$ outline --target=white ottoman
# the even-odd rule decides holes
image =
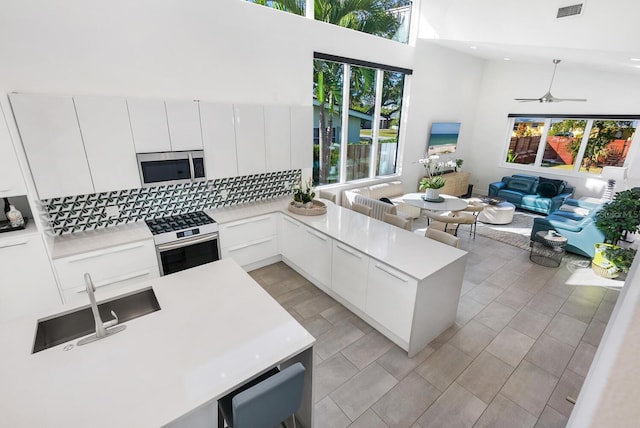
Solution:
[[[478,220],[484,223],[497,224],[507,224],[512,222],[515,210],[515,205],[505,201],[495,205],[485,204],[484,209],[479,213]]]

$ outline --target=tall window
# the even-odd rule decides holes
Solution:
[[[314,0],[314,10],[306,10],[306,0],[245,0],[250,2],[292,13],[313,19],[401,42],[408,43],[412,4],[411,0],[362,0],[356,1],[334,0]]]
[[[600,174],[604,166],[623,166],[636,133],[640,118],[625,116],[557,116],[536,117],[520,115],[510,115],[512,130],[504,162],[573,172],[577,173]]]
[[[314,158],[313,176],[315,185],[322,185],[394,174],[396,170],[403,93],[405,77],[412,70],[393,69],[387,66],[325,55],[317,53],[314,62]]]

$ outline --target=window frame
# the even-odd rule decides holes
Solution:
[[[542,114],[538,113],[524,114],[519,113],[515,114],[510,113],[507,117],[508,119],[508,130],[501,155],[500,166],[506,168],[520,170],[526,170],[538,173],[548,173],[579,178],[601,177],[603,175],[581,171],[582,162],[587,148],[590,133],[594,121],[601,120],[637,121],[638,125],[631,141],[630,148],[624,161],[623,165],[627,168],[637,150],[636,145],[640,144],[640,141],[636,143],[640,129],[640,115],[616,114],[607,115],[605,114]],[[586,120],[585,128],[579,149],[574,160],[573,168],[564,170],[555,170],[552,168],[541,166],[543,156],[552,119],[571,119]],[[529,118],[544,119],[543,129],[540,136],[540,143],[538,147],[535,160],[533,164],[522,164],[506,161],[513,129],[515,122],[519,118]]]
[[[405,127],[405,122],[408,94],[409,76],[413,75],[413,70],[409,69],[322,53],[314,52],[313,60],[330,61],[342,64],[343,68],[340,141],[339,174],[339,180],[333,183],[316,184],[317,187],[328,188],[375,180],[382,180],[400,176],[402,155],[404,149]],[[349,125],[351,70],[352,66],[371,68],[376,70],[376,85],[375,104],[371,135],[371,151],[368,177],[347,180],[347,154]],[[380,125],[382,106],[384,72],[394,72],[403,74],[402,106],[399,113],[401,120],[397,136],[395,168],[393,174],[377,175],[377,168]],[[319,124],[313,123],[314,128]]]

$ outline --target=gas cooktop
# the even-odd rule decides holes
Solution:
[[[147,225],[154,236],[154,240],[156,244],[174,241],[192,236],[217,232],[218,230],[218,225],[213,219],[203,212],[194,212],[150,220],[146,220]]]

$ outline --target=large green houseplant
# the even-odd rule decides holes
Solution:
[[[615,269],[609,270],[615,275],[615,270],[619,270],[623,272],[628,272],[636,252],[636,250],[629,248],[623,248],[618,245],[623,237],[628,233],[633,233],[640,232],[640,188],[634,188],[632,189],[618,192],[613,200],[605,205],[596,215],[596,225],[603,233],[605,237],[605,244],[596,244],[596,258],[594,258],[594,263],[599,266],[602,264],[602,255]]]

